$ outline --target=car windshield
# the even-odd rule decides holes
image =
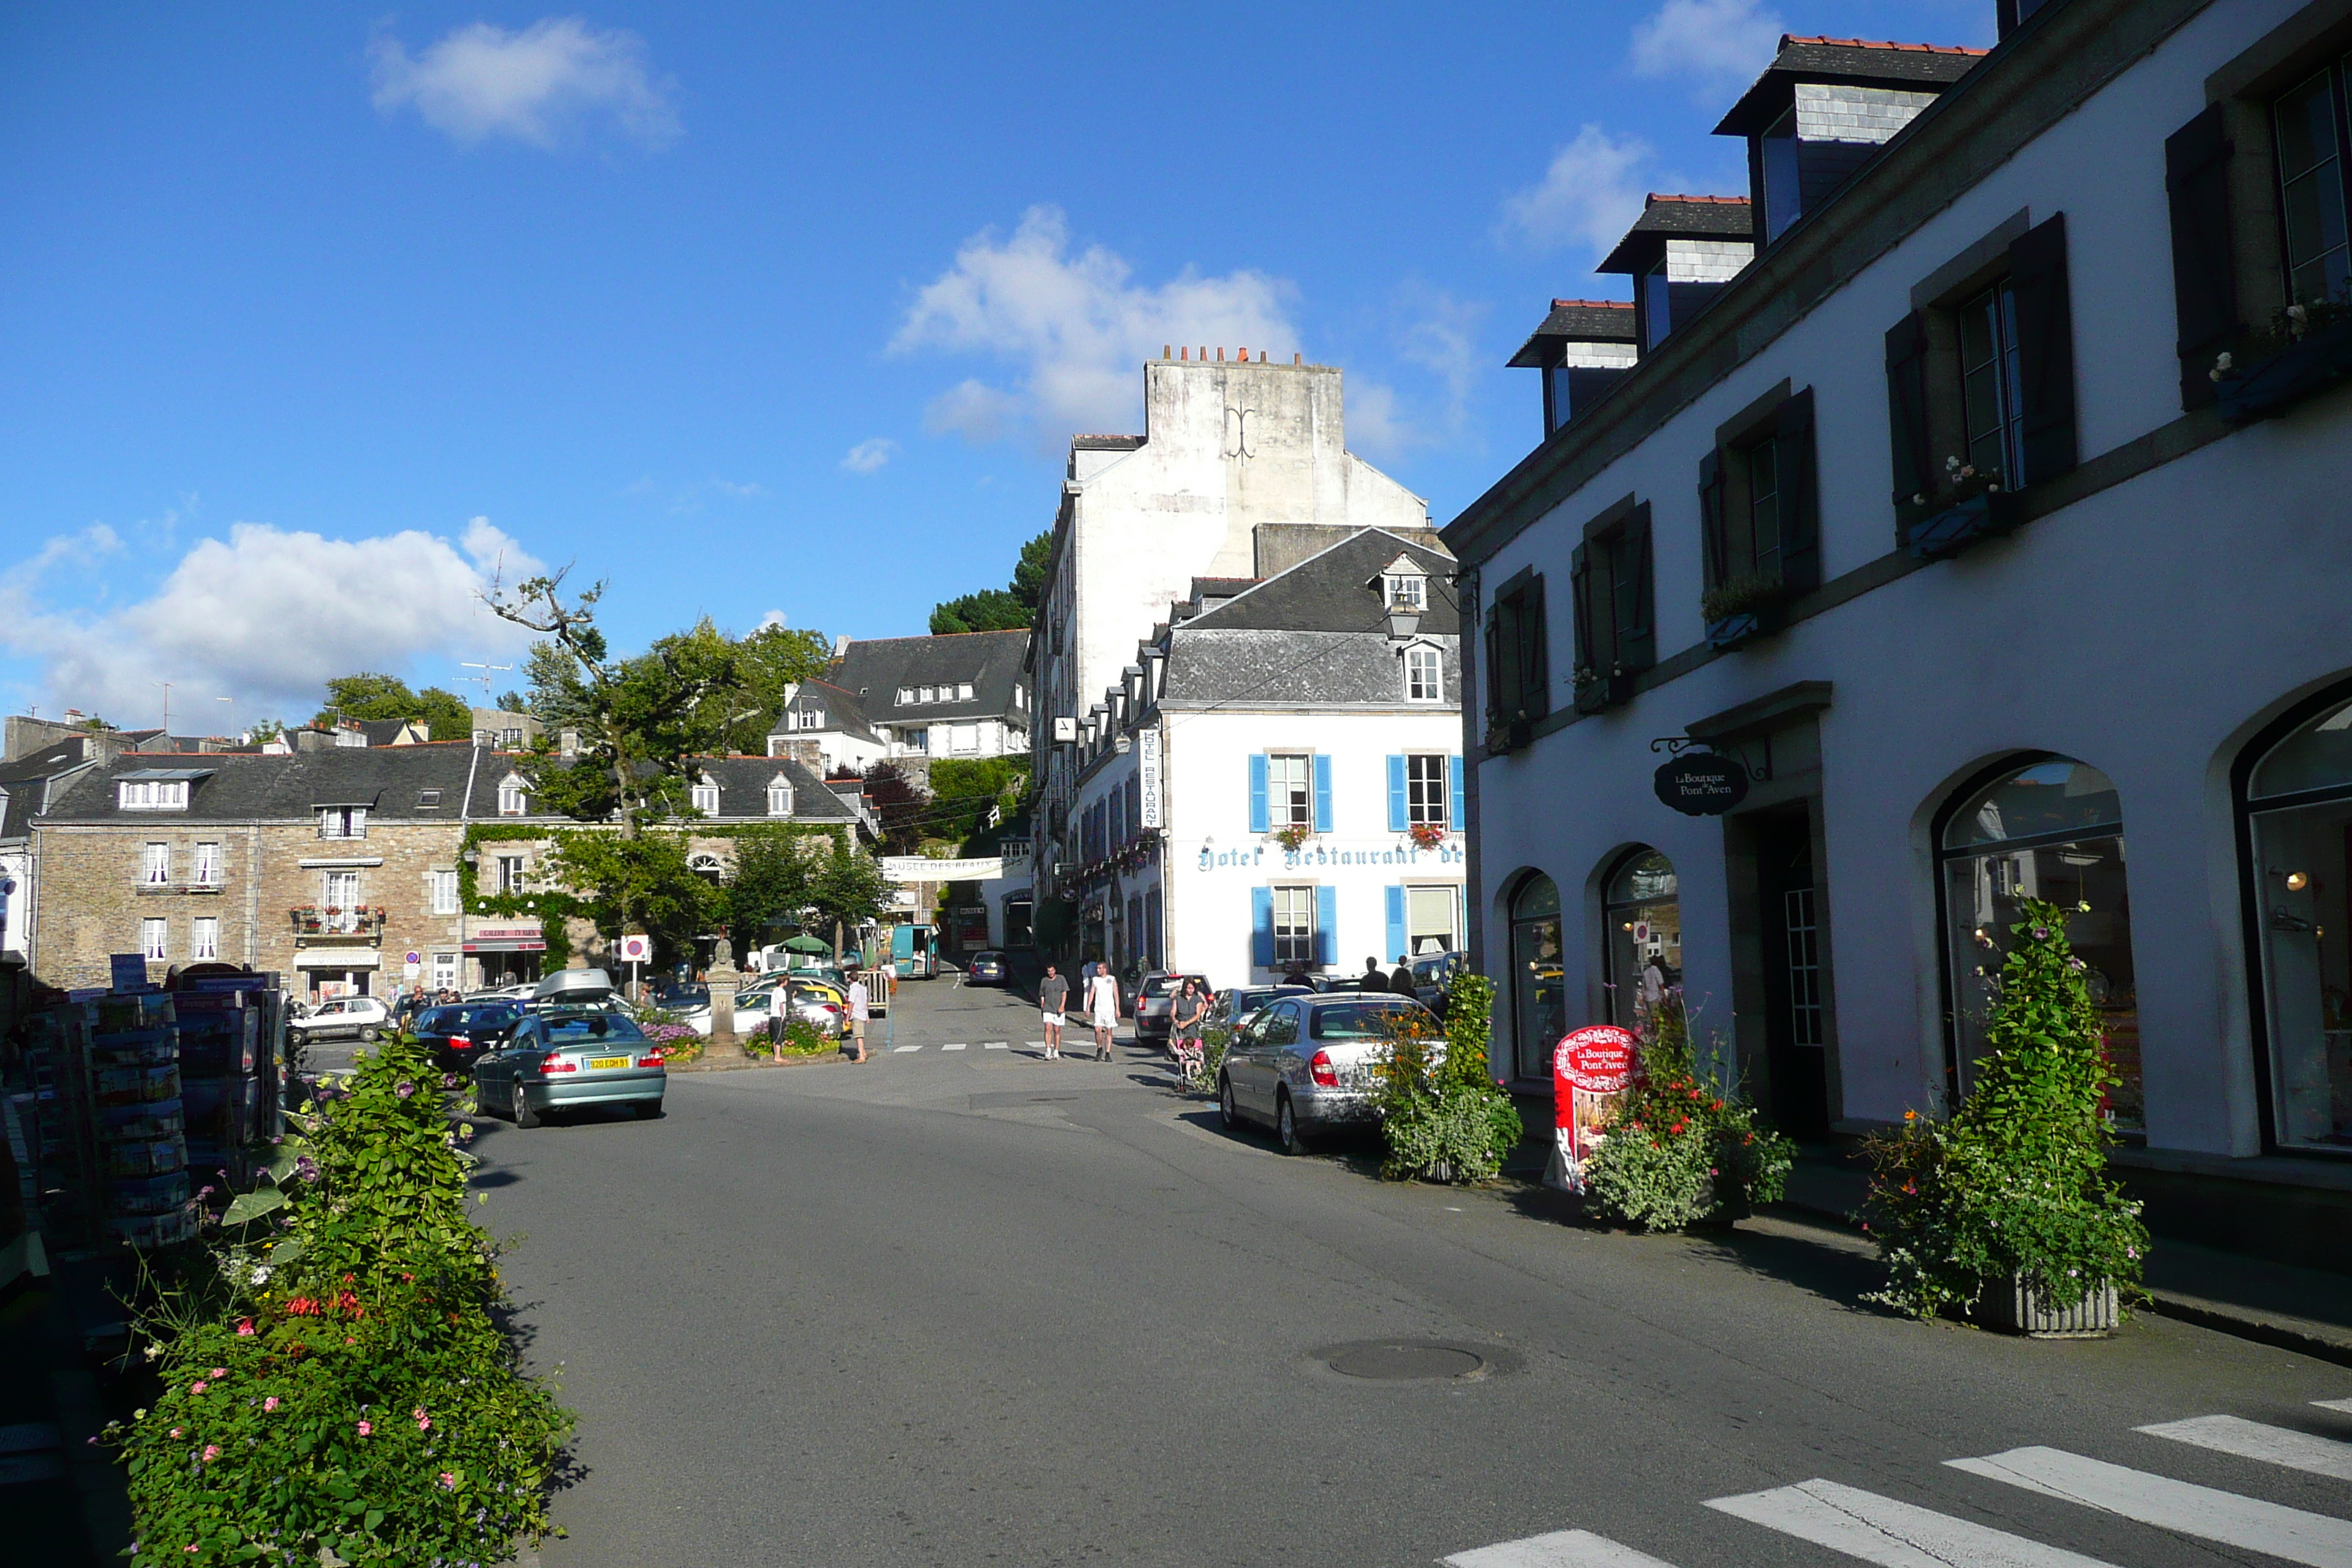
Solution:
[[[516,1020],[517,1012],[510,1007],[473,1006],[436,1008],[423,1014],[416,1022],[419,1033],[440,1034],[472,1029],[491,1029],[508,1026]]]
[[[1385,1039],[1394,1021],[1408,1016],[1426,1016],[1426,1010],[1414,1005],[1365,1002],[1319,1007],[1313,1010],[1309,1031],[1312,1038],[1325,1040]]]
[[[591,1015],[541,1017],[541,1029],[550,1044],[559,1046],[612,1040],[640,1040],[646,1037],[632,1020],[618,1015],[594,1014]]]

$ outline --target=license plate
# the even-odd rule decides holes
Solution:
[[[631,1064],[631,1058],[625,1056],[591,1058],[587,1064],[591,1069],[599,1070],[628,1068]]]

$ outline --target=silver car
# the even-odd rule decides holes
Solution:
[[[1231,1131],[1248,1121],[1272,1126],[1285,1153],[1304,1153],[1312,1137],[1343,1126],[1370,1124],[1376,1120],[1374,1070],[1396,1026],[1411,1018],[1435,1029],[1436,1016],[1412,998],[1384,994],[1278,995],[1261,1007],[1227,1048],[1218,1081],[1221,1121]]]
[[[597,1105],[624,1105],[646,1120],[662,1115],[667,1073],[661,1049],[625,1016],[593,1010],[543,1012],[525,1017],[504,1047],[476,1061],[473,1074],[478,1102],[485,1113],[509,1117],[519,1128],[534,1128],[551,1112]]]

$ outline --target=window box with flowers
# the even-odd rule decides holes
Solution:
[[[1579,712],[1589,716],[1622,705],[1633,697],[1633,677],[1621,667],[1613,667],[1605,673],[1580,665],[1573,674],[1574,704]]]
[[[1444,824],[1433,822],[1418,822],[1411,825],[1406,831],[1410,839],[1416,847],[1425,850],[1433,850],[1443,847],[1449,835],[1449,830]]]
[[[1792,595],[1787,585],[1778,580],[1751,576],[1736,578],[1706,589],[1702,597],[1702,613],[1709,646],[1719,650],[1736,647],[1782,629],[1784,608]]]
[[[2210,374],[2217,388],[2219,414],[2230,424],[2243,425],[2277,416],[2352,374],[2352,305],[2320,300],[2289,306],[2276,313],[2270,331],[2242,342],[2236,350],[2221,354]]]
[[[1922,560],[1946,559],[1959,554],[1981,541],[2012,532],[2022,518],[2019,495],[2002,486],[1997,470],[1981,470],[1954,457],[1947,458],[1945,483],[1933,494],[1914,495],[1906,533],[1909,553]]]
[[[1286,850],[1296,852],[1312,835],[1312,830],[1305,824],[1292,823],[1275,829],[1272,834],[1273,838]]]

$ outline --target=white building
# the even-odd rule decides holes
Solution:
[[[1087,722],[1072,758],[1075,840],[1056,891],[1077,952],[1103,955],[1117,966],[1202,973],[1221,987],[1303,972],[1338,973],[1459,948],[1463,933],[1458,619],[1447,555],[1387,531],[1366,530],[1238,593],[1206,580],[1139,655],[1135,671]]]
[[[1434,545],[1424,502],[1346,449],[1342,374],[1331,366],[1269,363],[1265,355],[1185,348],[1144,366],[1145,435],[1083,436],[1073,438],[1047,573],[1041,635],[1030,652],[1041,713],[1034,742],[1040,796],[1035,823],[1040,900],[1049,891],[1054,866],[1068,850],[1079,730],[1107,689],[1130,679],[1138,651],[1175,604],[1192,597],[1196,578],[1230,594],[1294,565],[1366,526],[1381,527],[1419,544]]]
[[[793,686],[768,741],[770,755],[797,754],[805,764],[831,771],[862,772],[877,760],[915,763],[918,774],[933,759],[1023,755],[1030,752],[1032,694],[1025,665],[1031,633],[1024,629],[843,642],[823,679]]]
[[[1495,1065],[1537,1089],[1562,1027],[1624,1012],[1643,969],[1678,978],[1784,1126],[1861,1132],[1951,1105],[1981,1047],[1980,930],[2000,943],[2024,894],[2091,906],[2071,922],[2105,1021],[2125,1163],[2160,1229],[2228,1221],[2234,1243],[2339,1268],[2352,1203],[2352,842],[2351,602],[2352,322],[2347,322],[2346,7],[2288,0],[2051,0],[1887,137],[1875,125],[1835,188],[1808,188],[1748,268],[1446,529],[1487,632],[1470,719],[1473,940],[1483,971],[1505,981]],[[1727,816],[1680,816],[1653,793],[1664,739],[1706,742],[1753,781]],[[1784,57],[1750,94],[1751,162],[1769,209],[1768,128],[1806,100],[1807,62]]]

